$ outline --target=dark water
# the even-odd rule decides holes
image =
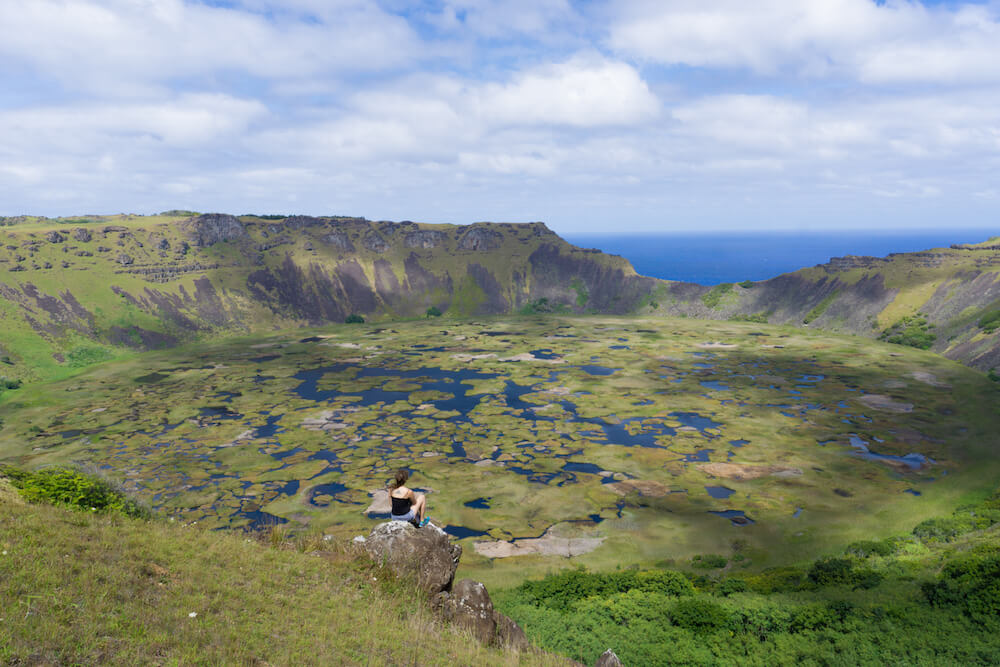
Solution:
[[[765,280],[787,272],[827,262],[831,257],[849,255],[865,255],[883,257],[890,253],[922,251],[937,247],[947,247],[953,243],[978,243],[993,236],[988,229],[959,229],[942,227],[941,229],[906,231],[784,232],[634,235],[630,236],[570,234],[564,236],[569,242],[582,247],[592,247],[627,258],[641,275],[708,285],[746,280]]]

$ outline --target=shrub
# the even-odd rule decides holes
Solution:
[[[82,345],[74,348],[67,353],[66,358],[69,366],[73,368],[80,368],[102,362],[111,359],[113,355],[112,351],[104,347],[98,346],[90,346]]]
[[[943,569],[940,578],[935,582],[928,582],[921,586],[926,599],[933,606],[949,606],[958,608],[975,621],[982,623],[995,622],[1000,618],[1000,556],[995,555],[984,557],[974,555],[949,562]]]
[[[730,321],[738,321],[756,323],[761,323],[765,324],[769,322],[769,312],[764,313],[748,314],[739,314],[733,315],[727,318]]]
[[[677,626],[697,632],[705,632],[720,629],[730,622],[730,615],[720,604],[700,598],[687,598],[678,601],[670,608],[669,613],[672,622]]]
[[[819,586],[824,586],[851,583],[853,573],[853,560],[846,558],[826,558],[814,562],[807,575],[809,580]]]
[[[725,567],[728,563],[728,559],[722,555],[712,554],[705,555],[697,555],[693,557],[692,562],[693,567],[701,569],[717,569]]]
[[[0,390],[11,389],[11,390],[20,388],[22,384],[21,380],[17,379],[9,379],[5,377],[0,377]]]
[[[85,474],[77,470],[66,468],[48,468],[33,472],[24,471],[8,467],[0,468],[0,473],[7,477],[24,498],[31,502],[46,502],[87,511],[106,511],[133,517],[149,517],[149,510],[130,498],[110,481]]]
[[[873,555],[877,555],[883,557],[893,555],[897,550],[897,546],[894,539],[890,538],[878,541],[866,540],[858,541],[850,544],[845,551],[846,554],[862,558],[866,558]]]
[[[740,593],[750,591],[747,581],[739,578],[728,578],[719,583],[716,590],[719,594],[727,597],[735,593]]]
[[[986,312],[977,324],[985,333],[992,333],[1000,327],[1000,309]]]
[[[442,317],[442,311],[435,306],[432,306],[427,309],[426,314],[426,318],[437,317]]]
[[[345,318],[345,323],[350,324],[360,323],[364,323],[365,321],[364,317],[358,314],[352,313]]]
[[[880,339],[890,343],[909,346],[921,349],[929,349],[937,338],[931,331],[931,327],[923,315],[917,314],[912,316],[906,316],[893,325],[882,332]]]
[[[739,286],[744,289],[750,289],[754,287],[756,283],[751,280],[745,280],[738,283]]]
[[[567,611],[578,601],[594,597],[602,597],[634,591],[672,596],[689,595],[694,594],[694,588],[684,575],[677,572],[656,570],[646,571],[626,571],[606,573],[589,573],[581,568],[547,576],[540,580],[524,581],[517,590],[523,599],[536,606],[542,606],[561,611]]]
[[[977,527],[973,517],[969,516],[963,517],[936,517],[923,521],[913,529],[913,535],[924,541],[934,542],[939,541],[952,541],[958,536],[972,531]]]

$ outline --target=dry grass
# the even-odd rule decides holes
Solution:
[[[467,635],[441,623],[409,581],[399,581],[365,559],[357,559],[349,548],[312,536],[290,538],[278,527],[255,540],[245,535],[204,531],[159,521],[143,522],[77,512],[46,506],[15,504],[4,486],[0,486],[0,623],[0,664],[215,665],[405,664],[410,665],[497,664],[565,664],[562,658],[546,655],[506,653],[481,647]]]

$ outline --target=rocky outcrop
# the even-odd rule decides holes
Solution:
[[[92,240],[92,235],[90,231],[85,228],[79,227],[74,229],[72,235],[75,240],[81,242],[88,242]]]
[[[230,241],[247,237],[247,232],[242,223],[234,216],[226,214],[206,214],[195,217],[181,225],[194,245],[198,247],[208,247],[220,242]]]
[[[369,251],[381,254],[387,251],[390,245],[379,234],[372,232],[365,236],[361,244]]]
[[[486,587],[480,582],[469,579],[463,579],[456,583],[451,592],[443,592],[434,597],[433,604],[445,619],[467,630],[482,644],[517,650],[524,650],[530,647],[525,633],[513,620],[495,610]]]
[[[623,667],[623,664],[615,653],[609,648],[599,657],[595,664],[595,667]]]
[[[347,234],[340,232],[333,232],[323,237],[323,239],[326,243],[335,247],[345,252],[355,252],[355,247],[350,238]]]
[[[478,581],[463,579],[451,585],[462,551],[461,546],[452,543],[445,532],[433,524],[418,529],[408,522],[392,521],[377,525],[367,538],[355,537],[355,543],[360,545],[370,558],[388,568],[399,577],[414,577],[419,587],[431,596],[432,606],[444,619],[469,631],[477,640],[486,645],[518,650],[531,648],[526,636],[516,622],[495,610],[486,587]]]
[[[497,249],[502,243],[503,235],[498,232],[482,226],[475,225],[468,228],[460,235],[457,245],[458,249],[469,251],[491,251]]]
[[[420,588],[431,596],[451,589],[453,579],[462,551],[461,546],[451,543],[447,534],[439,528],[431,524],[419,529],[405,521],[392,521],[377,525],[363,543],[365,551],[375,561],[390,569],[398,576],[413,576]]]
[[[420,230],[412,232],[406,234],[404,238],[404,244],[407,248],[416,249],[432,249],[444,243],[447,237],[443,232],[432,230]]]
[[[63,236],[57,231],[51,231],[46,234],[46,240],[52,243],[62,243],[64,240]]]

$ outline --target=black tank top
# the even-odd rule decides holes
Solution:
[[[392,506],[392,514],[398,516],[406,515],[411,510],[412,502],[409,498],[398,498],[390,495]]]

